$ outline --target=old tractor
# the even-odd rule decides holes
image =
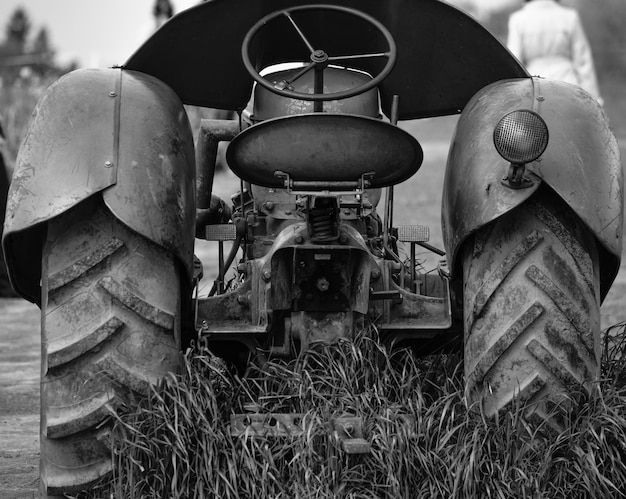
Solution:
[[[8,200],[3,245],[13,287],[21,296],[39,305],[42,313],[41,488],[43,496],[83,489],[113,469],[106,436],[112,411],[178,367],[181,350],[200,335],[215,353],[240,370],[271,357],[286,357],[357,334],[368,320],[376,320],[381,341],[428,353],[455,342],[462,345],[468,393],[491,415],[506,410],[514,400],[537,401],[537,410],[580,390],[592,390],[599,374],[600,306],[618,271],[622,249],[623,183],[618,147],[601,106],[580,87],[530,76],[508,50],[472,17],[439,0],[339,0],[327,5],[312,5],[300,0],[211,0],[180,13],[159,29],[120,68],[75,70],[52,85],[38,103],[20,152]],[[430,246],[427,226],[393,224],[394,186],[418,174],[424,155],[418,140],[397,125],[400,121],[459,114],[447,161],[442,206],[443,252]],[[240,180],[240,188],[227,203],[212,195],[217,146],[226,141],[228,166]],[[217,278],[208,296],[197,295],[202,265],[194,256],[195,237],[216,241]],[[235,120],[203,120],[194,140],[185,105],[235,111]],[[419,246],[442,257],[434,272],[423,272],[414,255]]]

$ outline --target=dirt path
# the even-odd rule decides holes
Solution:
[[[38,485],[39,447],[39,389],[40,367],[40,327],[39,308],[21,299],[1,299],[0,305],[0,498],[5,499],[31,498],[35,496]]]

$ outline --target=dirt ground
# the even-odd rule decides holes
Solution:
[[[17,499],[37,497],[39,448],[39,400],[40,320],[38,307],[19,299],[0,299],[0,499]],[[425,161],[419,173],[396,189],[396,198],[411,199],[408,203],[402,205],[397,216],[399,224],[420,223],[431,227],[431,243],[441,248],[441,233],[439,228],[440,198],[448,143],[423,141]],[[626,254],[624,254],[619,275],[602,307],[602,324],[604,328],[626,320],[626,308],[623,303],[626,292]],[[235,177],[223,176],[216,179],[215,192],[227,200],[238,187]],[[196,253],[205,264],[205,276],[213,275],[206,263],[214,260],[215,247],[203,242],[196,249]],[[206,279],[204,288],[210,287],[210,279]],[[419,221],[412,220],[415,214],[419,214]]]
[[[21,299],[0,299],[0,306],[0,498],[4,499],[33,498],[38,486],[39,436],[40,321],[39,308]]]

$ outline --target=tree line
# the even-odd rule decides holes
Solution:
[[[3,83],[12,84],[17,78],[30,76],[51,77],[59,76],[75,68],[77,63],[72,63],[66,66],[60,66],[55,59],[55,51],[51,43],[48,29],[44,25],[34,32],[32,22],[25,8],[19,7],[10,16],[4,30],[4,38],[0,44],[0,77]]]

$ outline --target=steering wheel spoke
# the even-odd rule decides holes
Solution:
[[[308,49],[311,54],[315,52],[315,50],[313,46],[308,40],[302,31],[296,23],[288,11],[284,11],[284,14],[290,22],[297,32],[302,40],[304,42]]]
[[[333,56],[329,56],[328,59],[331,62],[344,60],[361,59],[370,58],[385,57],[389,58],[391,54],[388,52],[377,52],[379,53],[359,54],[351,55]]]
[[[394,39],[388,29],[377,20],[371,16],[353,8],[331,5],[303,5],[277,11],[262,18],[247,32],[242,45],[242,56],[244,65],[251,76],[257,83],[274,93],[284,97],[313,102],[343,99],[363,93],[377,86],[392,70],[397,56],[397,51]],[[375,28],[388,43],[385,51],[329,56],[323,47],[315,48],[294,19],[292,13],[304,11],[327,11],[351,15],[365,21]],[[259,73],[252,63],[249,53],[250,46],[255,35],[273,21],[281,17],[286,17],[310,52],[310,62],[288,80],[283,80],[277,83],[270,82]],[[322,75],[324,70],[330,63],[335,62],[375,58],[387,58],[384,67],[367,82],[361,85],[342,91],[323,93]],[[316,69],[316,85],[313,93],[298,92],[290,89],[290,85],[312,69]]]
[[[283,90],[289,86],[294,82],[300,78],[311,70],[315,68],[315,63],[310,63],[304,67],[289,79],[281,80],[281,82],[274,84],[274,88],[281,90]]]

